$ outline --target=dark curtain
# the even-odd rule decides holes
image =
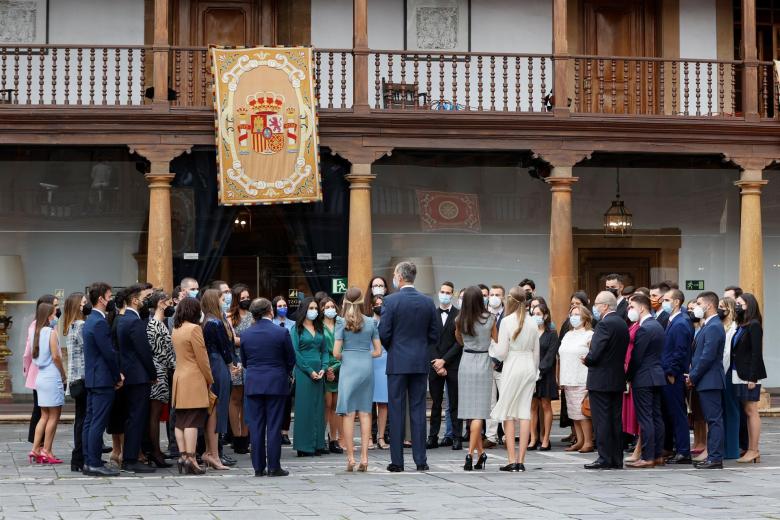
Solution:
[[[198,260],[185,260],[181,257],[173,259],[174,279],[176,284],[184,277],[192,277],[198,280],[202,288],[212,279],[217,271],[225,248],[231,236],[233,222],[238,208],[218,205],[218,190],[215,149],[207,147],[200,148],[196,147],[188,154],[184,154],[172,162],[172,170],[176,175],[173,187],[192,187],[194,192],[196,217],[195,228],[195,247],[199,256]]]
[[[333,278],[345,277],[347,272],[348,225],[349,203],[349,185],[345,178],[349,170],[348,162],[324,152],[321,156],[321,166],[323,197],[323,202],[311,204],[293,204],[285,207],[286,220],[290,237],[313,294],[319,291],[331,292]],[[317,260],[317,253],[331,253],[332,260]]]

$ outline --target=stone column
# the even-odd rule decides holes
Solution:
[[[157,288],[161,288],[170,293],[173,288],[171,211],[170,195],[171,183],[175,176],[170,170],[170,161],[184,152],[188,152],[191,146],[179,145],[150,145],[133,148],[131,151],[144,157],[150,161],[150,171],[145,176],[149,184],[149,215],[147,251],[147,281]]]
[[[740,180],[734,183],[740,188],[741,198],[740,229],[739,274],[739,285],[746,292],[750,292],[757,298],[759,305],[763,308],[763,243],[761,205],[761,189],[768,181],[762,179],[762,170],[746,170],[742,172]]]
[[[350,174],[346,177],[350,184],[349,234],[348,253],[348,285],[358,287],[362,289],[368,285],[373,270],[371,208],[371,183],[375,177],[371,172],[371,164],[360,163],[352,165]]]

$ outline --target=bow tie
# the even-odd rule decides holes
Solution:
[[[450,310],[451,309],[441,309],[440,307],[440,312],[447,314],[449,314]]]

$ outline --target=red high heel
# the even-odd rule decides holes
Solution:
[[[41,463],[46,464],[62,464],[63,460],[59,459],[50,453],[44,451],[46,450],[41,450],[41,455],[40,459]]]
[[[41,457],[40,453],[36,453],[34,450],[30,450],[32,451],[28,454],[28,459],[30,464],[39,464],[43,461],[41,461],[42,457]]]

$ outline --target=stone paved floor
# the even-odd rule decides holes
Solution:
[[[370,451],[371,466],[368,474],[345,474],[343,456],[332,455],[314,459],[297,459],[289,448],[283,452],[283,466],[291,471],[290,478],[254,478],[248,455],[240,456],[237,468],[227,472],[211,471],[204,476],[181,476],[170,470],[160,470],[152,476],[125,475],[111,479],[90,478],[70,472],[68,463],[58,467],[30,466],[27,461],[26,425],[0,425],[0,519],[58,519],[126,518],[159,519],[179,517],[190,519],[238,518],[266,520],[308,518],[338,519],[389,518],[457,519],[488,518],[668,519],[699,518],[780,518],[780,419],[764,419],[761,464],[743,467],[730,460],[722,472],[669,467],[646,470],[588,472],[581,467],[594,456],[563,453],[556,434],[553,452],[529,452],[525,474],[503,474],[497,468],[506,461],[504,450],[491,450],[486,472],[462,472],[462,453],[443,448],[429,451],[430,473],[416,473],[407,449],[407,472],[391,475],[383,469],[390,459],[387,451]],[[62,425],[54,453],[67,455],[71,426]]]

